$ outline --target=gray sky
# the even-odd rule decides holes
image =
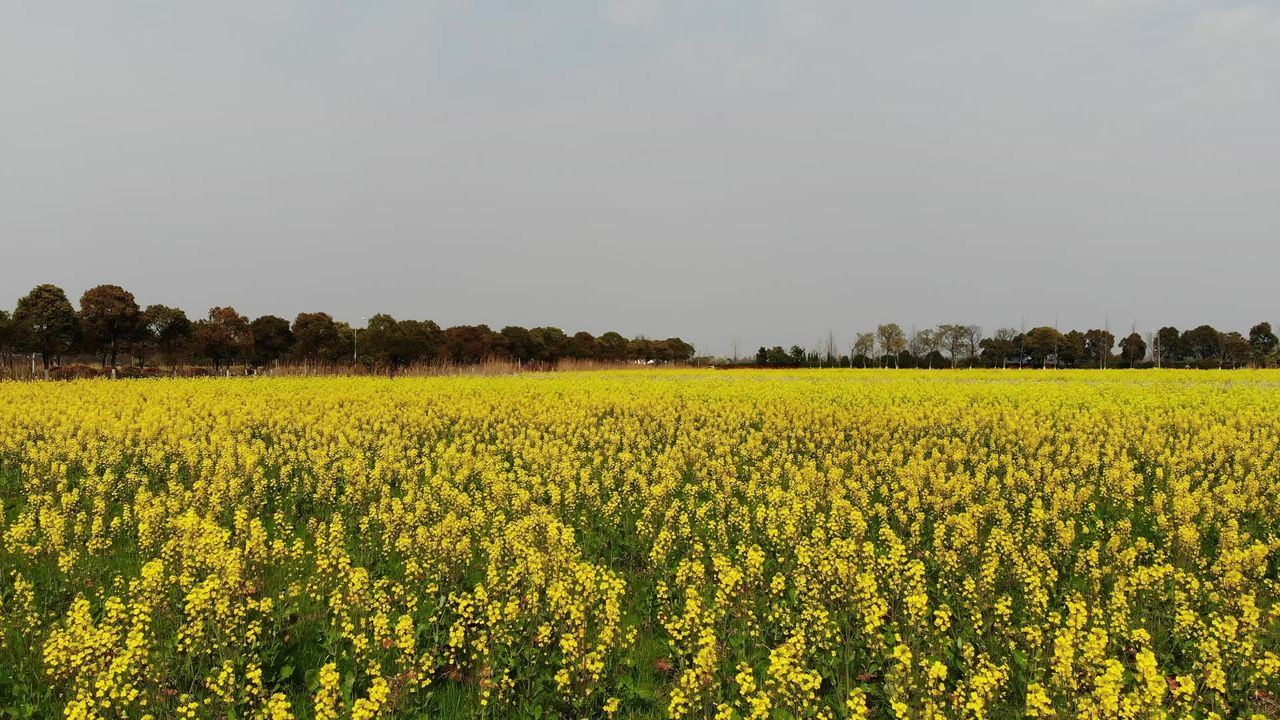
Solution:
[[[998,325],[1112,326],[1212,323],[1228,330],[1280,317],[1280,3],[1179,0],[1042,0],[909,2],[697,0],[357,2],[81,2],[0,0],[0,303],[9,307],[36,282],[57,282],[75,299],[89,286],[112,281],[133,290],[141,303],[176,304],[196,317],[213,305],[232,304],[250,316],[322,309],[351,322],[380,311],[439,322],[538,325],[655,336],[682,335],[705,352],[728,353],[735,335],[744,354],[763,343],[814,345],[830,329],[846,348],[854,332],[891,319],[909,328],[953,321]]]

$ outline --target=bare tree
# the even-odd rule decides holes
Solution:
[[[894,356],[895,368],[899,367],[899,357],[902,351],[906,349],[907,343],[907,338],[901,327],[895,323],[888,323],[877,326],[876,335],[883,353]]]
[[[980,351],[983,333],[983,329],[977,325],[966,325],[968,352],[968,358],[971,362],[977,358]]]
[[[908,337],[908,349],[912,355],[919,357],[926,353],[925,346],[931,331],[927,329],[919,330],[913,327]]]
[[[938,327],[937,332],[943,345],[947,348],[952,367],[954,368],[969,339],[969,328],[962,324],[944,324]]]
[[[929,360],[928,368],[932,369],[933,356],[939,353],[946,340],[945,335],[939,330],[931,330],[926,335],[923,341],[924,349]]]
[[[917,358],[929,358],[928,368],[932,370],[932,356],[942,345],[944,337],[941,330],[925,329],[913,330],[909,343],[911,352]]]
[[[875,350],[876,336],[875,332],[864,332],[856,335],[852,348],[854,356],[860,355],[864,358],[863,367],[866,368],[866,359],[870,357]]]

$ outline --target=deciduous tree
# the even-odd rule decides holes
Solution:
[[[600,358],[604,360],[619,361],[626,359],[628,342],[625,337],[616,332],[610,331],[602,334],[598,339],[599,343]]]
[[[1268,359],[1275,351],[1280,341],[1272,330],[1270,323],[1262,322],[1252,327],[1249,334],[1249,342],[1251,346],[1252,359],[1259,366],[1265,365]]]
[[[366,329],[361,333],[362,358],[370,364],[385,369],[389,372],[418,363],[435,361],[438,356],[441,332],[440,327],[431,321],[406,320],[396,321],[391,315],[378,314],[369,319]]]
[[[491,330],[486,324],[449,327],[443,333],[443,343],[449,358],[453,363],[472,364],[498,357],[505,353],[505,338],[500,334]]]
[[[1183,352],[1181,346],[1181,335],[1175,327],[1167,326],[1161,328],[1156,332],[1152,348],[1154,362],[1162,368],[1164,364],[1173,362],[1183,357]]]
[[[937,330],[947,351],[952,368],[956,366],[961,355],[967,347],[969,336],[969,330],[967,326],[962,324],[944,324],[939,326]]]
[[[854,358],[860,358],[862,367],[865,368],[875,350],[876,336],[875,332],[865,332],[856,334],[852,349]]]
[[[255,365],[268,366],[286,356],[295,343],[289,321],[283,318],[271,315],[265,315],[254,319],[250,326],[253,344],[252,358]]]
[[[12,318],[9,312],[0,309],[0,361],[12,371],[14,347],[14,336]]]
[[[1115,342],[1114,334],[1104,329],[1091,329],[1085,332],[1085,337],[1090,360],[1098,367],[1105,368],[1110,359]]]
[[[343,341],[337,324],[327,312],[310,312],[297,314],[291,329],[294,337],[294,343],[290,357],[309,363],[329,363],[350,360],[353,352],[351,344]]]
[[[1062,343],[1058,350],[1059,367],[1074,367],[1087,366],[1089,358],[1087,340],[1083,332],[1072,330],[1062,335]]]
[[[210,359],[215,370],[224,364],[228,366],[237,358],[249,358],[253,348],[253,338],[248,319],[239,313],[232,307],[214,307],[209,312],[207,318],[196,323],[193,333],[193,338],[199,352]]]
[[[142,314],[133,294],[117,285],[99,285],[84,292],[80,299],[79,323],[83,334],[84,347],[99,356],[105,367],[109,359],[111,368],[117,366],[117,357],[123,346],[137,339],[141,326]]]
[[[1248,339],[1235,330],[1222,335],[1222,360],[1233,368],[1244,366],[1248,363],[1253,348]]]
[[[905,334],[900,326],[896,323],[886,323],[878,326],[876,332],[882,355],[890,355],[894,357],[895,367],[900,365],[900,354],[906,350],[907,342]]]
[[[440,359],[442,338],[442,331],[438,324],[430,320],[417,320],[410,319],[398,321],[398,329],[402,344],[401,348],[403,352],[406,364],[421,363],[434,363]]]
[[[981,349],[981,342],[983,338],[983,331],[980,325],[967,325],[968,337],[967,336],[968,347],[968,356],[971,361],[978,357]]]
[[[1035,366],[1043,366],[1052,355],[1057,360],[1056,354],[1065,343],[1065,337],[1055,328],[1048,326],[1040,326],[1034,328],[1023,335],[1022,342],[1022,350],[1031,360]]]
[[[506,326],[499,332],[505,338],[507,350],[512,358],[522,363],[532,362],[542,354],[540,343],[526,328],[519,326]]]
[[[142,344],[144,353],[148,348],[154,348],[171,366],[176,367],[181,356],[187,351],[192,332],[192,324],[183,310],[159,304],[152,304],[144,310],[142,323],[144,340]]]
[[[79,330],[75,311],[62,289],[52,284],[43,284],[34,288],[18,302],[11,321],[17,345],[20,349],[40,354],[43,366],[46,370],[64,354],[70,351],[76,342]]]
[[[569,344],[569,337],[558,327],[536,327],[529,330],[529,334],[538,350],[535,360],[548,363],[555,363],[566,354]]]
[[[1001,328],[996,330],[990,338],[983,339],[980,345],[985,366],[1001,367],[1009,357],[1013,356],[1017,350],[1017,346],[1014,341],[1019,335],[1018,330],[1011,328]]]
[[[569,342],[568,355],[573,358],[581,360],[587,360],[594,359],[597,354],[597,342],[595,337],[590,332],[580,331],[573,335]]]
[[[1222,346],[1222,334],[1210,325],[1202,325],[1184,332],[1180,338],[1180,344],[1185,357],[1201,361],[1221,358]]]
[[[1124,360],[1131,366],[1141,362],[1145,359],[1147,351],[1147,344],[1140,334],[1135,331],[1125,338],[1120,341],[1121,355]]]

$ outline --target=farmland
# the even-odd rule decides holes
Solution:
[[[733,371],[637,370],[488,377],[211,379],[0,384],[0,717],[144,718],[659,717],[693,718],[1274,717],[1280,704],[1280,371]]]

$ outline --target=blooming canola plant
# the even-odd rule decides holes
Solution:
[[[1272,717],[1280,703],[1280,612],[1276,584],[1280,544],[1280,372],[731,371],[630,370],[501,377],[226,379],[0,384],[0,717],[136,718],[649,717],[699,718]]]

